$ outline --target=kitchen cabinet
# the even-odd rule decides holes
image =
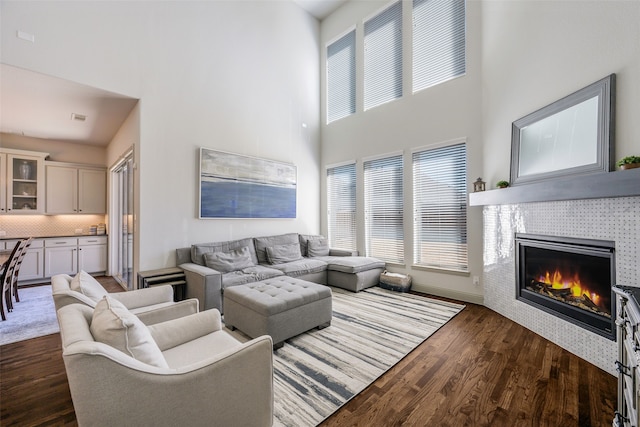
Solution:
[[[75,275],[78,271],[83,270],[89,273],[105,272],[107,263],[107,240],[106,236],[88,236],[77,238],[55,238],[45,239],[45,252],[44,265],[45,277],[50,277],[56,274],[64,274]]]
[[[97,237],[86,237],[78,238],[78,271],[83,270],[88,273],[105,272],[107,268],[107,240],[106,236],[101,236]]]
[[[44,241],[41,239],[33,239],[22,262],[18,277],[18,281],[27,281],[36,280],[44,278]],[[8,240],[4,242],[4,249],[12,249],[19,240]]]
[[[2,149],[0,161],[0,181],[2,201],[0,205],[0,212],[10,214],[40,214],[44,212],[44,198],[45,190],[44,181],[45,177],[44,166],[44,159],[49,154],[17,150]]]
[[[77,271],[77,238],[55,238],[45,240],[44,263],[45,276],[50,277],[57,274],[65,274],[74,275]]]
[[[106,214],[106,168],[57,162],[46,162],[46,214]]]

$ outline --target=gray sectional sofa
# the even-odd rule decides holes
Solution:
[[[198,298],[202,310],[216,308],[222,312],[222,296],[225,288],[268,279],[284,275],[320,284],[327,284],[356,292],[378,284],[380,274],[385,269],[385,263],[377,258],[355,256],[349,251],[330,249],[324,236],[290,233],[281,235],[239,239],[231,241],[197,244],[176,250],[177,265],[184,270],[187,283],[187,298]]]

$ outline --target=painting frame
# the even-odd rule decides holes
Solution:
[[[295,219],[297,215],[297,168],[294,164],[201,147],[199,148],[198,219]]]
[[[512,127],[511,162],[511,185],[514,186],[553,179],[560,177],[610,172],[614,166],[615,94],[615,74],[612,74],[513,122]]]

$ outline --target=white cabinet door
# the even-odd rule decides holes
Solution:
[[[45,191],[44,178],[44,162],[43,157],[17,154],[7,154],[6,165],[6,212],[16,214],[36,214],[44,212],[44,195]]]
[[[87,214],[102,214],[106,213],[106,171],[102,170],[78,168],[78,213]]]
[[[29,247],[20,267],[18,278],[19,282],[21,281],[41,279],[44,278],[44,262],[43,258],[44,254],[43,243],[43,239],[34,239]],[[5,242],[6,248],[11,250],[19,240],[10,240]]]
[[[83,167],[78,165],[58,162],[47,162],[46,167],[47,178],[46,183],[46,214],[106,214],[106,170],[99,168]]]
[[[83,270],[89,273],[105,272],[107,268],[107,236],[87,236],[78,238],[78,271]]]
[[[77,273],[77,239],[67,239],[62,238],[58,239],[47,239],[45,242],[44,256],[45,276],[50,277],[57,274],[66,274],[73,275]]]
[[[51,214],[69,214],[78,212],[78,202],[77,198],[78,192],[77,168],[71,167],[56,166],[46,165],[46,213]]]
[[[102,245],[84,245],[78,247],[78,269],[90,273],[106,272],[107,263],[107,244]]]

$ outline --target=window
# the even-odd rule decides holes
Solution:
[[[468,271],[466,205],[466,143],[459,143],[451,146],[414,152],[412,157],[413,169],[414,215],[414,261],[415,265],[461,271]]]
[[[364,109],[367,110],[402,96],[402,2],[398,1],[379,14],[364,23]]]
[[[401,154],[393,156],[364,162],[365,213],[366,247],[366,255],[379,258],[387,262],[404,263],[403,204],[403,159]]]
[[[328,216],[328,235],[330,247],[351,250],[356,250],[356,173],[355,162],[350,164],[328,168],[327,171],[327,194]]]
[[[465,43],[465,0],[413,0],[413,93],[465,74],[466,70]]]
[[[327,123],[329,123],[355,113],[355,30],[353,30],[327,47]]]

